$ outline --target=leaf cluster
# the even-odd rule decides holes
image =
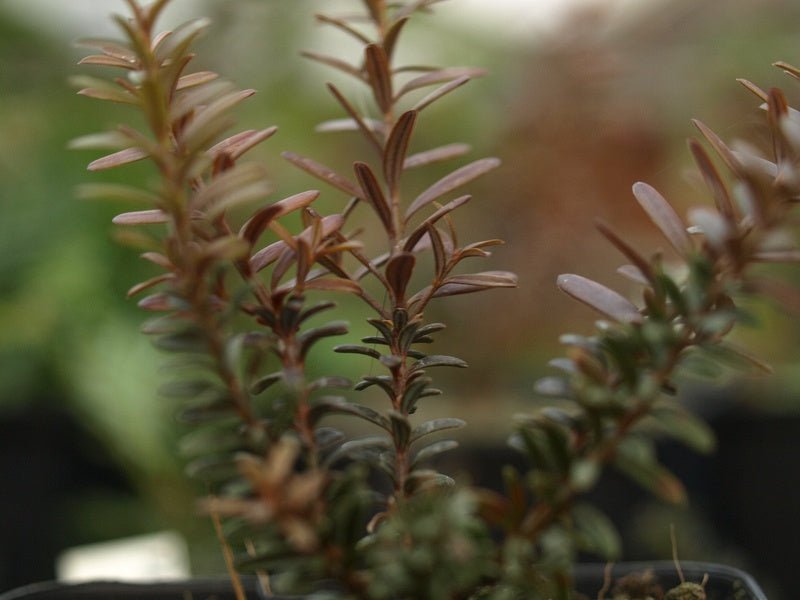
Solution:
[[[654,440],[666,434],[702,452],[714,449],[709,429],[675,400],[678,374],[691,365],[724,363],[768,370],[763,363],[726,342],[726,335],[747,316],[738,303],[742,295],[771,291],[777,285],[751,268],[762,262],[796,262],[800,254],[789,236],[790,211],[799,196],[800,119],[781,92],[743,83],[763,101],[773,150],[766,158],[747,145],[729,147],[703,123],[695,123],[707,145],[693,139],[688,145],[715,204],[690,209],[687,224],[655,188],[638,182],[632,192],[678,258],[642,253],[604,222],[597,229],[626,257],[620,273],[641,288],[637,301],[582,275],[561,275],[557,286],[602,315],[594,336],[564,335],[566,355],[551,362],[562,374],[539,381],[537,392],[559,400],[521,419],[510,443],[531,459],[525,474],[506,468],[504,492],[471,489],[428,467],[428,460],[458,445],[438,435],[465,425],[458,417],[416,421],[423,400],[440,395],[429,372],[435,367],[466,367],[463,359],[427,350],[446,325],[425,318],[433,299],[517,286],[515,274],[496,270],[461,272],[467,258],[488,258],[498,239],[461,243],[454,216],[471,198],[461,188],[500,165],[496,158],[481,158],[457,167],[419,190],[410,192],[406,172],[466,156],[470,147],[459,142],[416,150],[414,135],[444,97],[483,73],[481,69],[397,64],[396,49],[410,20],[440,0],[362,0],[362,12],[345,16],[317,15],[319,23],[357,40],[364,48],[358,65],[331,55],[306,52],[308,58],[339,71],[370,92],[371,105],[360,109],[338,85],[326,85],[345,117],[319,124],[318,131],[354,131],[365,140],[369,156],[352,157],[352,172],[340,173],[308,157],[285,151],[285,159],[346,197],[340,212],[323,216],[313,206],[321,192],[310,190],[268,203],[271,188],[262,165],[244,159],[249,150],[276,134],[276,127],[230,134],[233,109],[252,95],[208,71],[191,71],[192,45],[209,24],[201,19],[159,34],[154,25],[169,0],[159,0],[147,7],[127,0],[132,18],[115,17],[125,41],[83,40],[95,53],[80,62],[122,73],[110,79],[81,76],[76,81],[83,96],[130,106],[145,117],[143,131],[127,125],[77,139],[73,147],[111,151],[88,165],[95,172],[148,159],[159,175],[150,187],[95,183],[83,187],[80,196],[130,202],[138,207],[114,218],[159,272],[130,289],[142,309],[155,314],[142,328],[169,357],[170,380],[161,389],[188,428],[181,445],[191,474],[207,486],[201,510],[222,522],[222,547],[235,552],[230,571],[252,570],[280,589],[350,598],[473,598],[570,597],[570,567],[580,551],[612,559],[620,553],[618,536],[606,516],[580,499],[611,465],[667,501],[684,502],[683,485],[658,462]],[[336,374],[310,377],[307,370],[318,341],[348,334],[346,322],[319,320],[335,308],[332,293],[357,299],[374,334],[335,346],[337,354],[369,357],[373,369],[354,384]],[[350,440],[327,420],[344,414],[375,427],[375,434]],[[361,240],[364,229],[379,233],[377,243]],[[800,71],[781,62],[780,67],[797,79]]]

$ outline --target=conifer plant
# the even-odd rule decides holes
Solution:
[[[181,446],[189,474],[206,486],[200,509],[215,523],[236,592],[242,598],[239,572],[257,573],[264,589],[323,598],[461,599],[572,598],[572,565],[581,551],[613,561],[621,552],[615,530],[602,512],[580,500],[610,465],[671,503],[684,501],[683,485],[658,462],[654,440],[666,434],[704,452],[714,445],[707,427],[676,401],[676,374],[697,361],[722,361],[768,370],[761,362],[726,342],[726,336],[743,315],[737,299],[774,290],[776,282],[751,269],[759,262],[795,262],[800,256],[789,232],[789,214],[799,193],[800,120],[780,91],[744,84],[763,101],[772,146],[766,156],[745,143],[730,147],[699,121],[695,123],[704,141],[688,144],[714,203],[689,210],[688,225],[652,186],[636,183],[632,194],[675,251],[675,259],[637,249],[605,222],[597,227],[629,262],[619,271],[642,288],[637,302],[580,275],[561,275],[558,286],[602,315],[594,335],[564,335],[566,356],[551,362],[562,374],[538,382],[537,393],[558,399],[519,421],[510,442],[530,459],[527,473],[504,468],[505,491],[474,489],[430,468],[429,459],[457,445],[439,434],[465,425],[458,417],[424,420],[426,399],[439,394],[430,373],[440,367],[464,368],[463,359],[424,351],[446,326],[427,319],[428,306],[454,296],[517,286],[514,273],[469,269],[501,240],[464,241],[458,233],[455,216],[472,199],[463,188],[499,165],[497,158],[465,159],[471,148],[461,142],[420,149],[414,134],[436,116],[434,108],[483,71],[474,68],[407,65],[396,60],[404,30],[441,0],[361,0],[359,13],[315,16],[320,23],[358,41],[363,49],[357,64],[329,54],[304,53],[368,90],[370,106],[352,100],[350,90],[326,84],[343,117],[317,127],[361,136],[365,154],[349,156],[351,169],[342,173],[289,150],[282,155],[341,202],[338,211],[323,215],[314,205],[321,192],[313,189],[272,201],[264,165],[248,159],[248,151],[274,135],[276,127],[231,133],[233,109],[253,95],[211,72],[192,70],[193,43],[210,25],[202,18],[169,31],[158,32],[156,22],[169,0],[146,6],[127,0],[130,16],[115,16],[123,41],[82,40],[93,52],[81,64],[117,70],[113,77],[79,76],[80,95],[129,106],[143,117],[141,130],[129,125],[75,140],[73,147],[110,151],[88,165],[94,172],[147,160],[155,167],[155,182],[136,186],[91,182],[81,188],[81,197],[115,199],[138,207],[115,218],[157,273],[129,290],[151,316],[142,328],[167,355],[169,379],[161,393],[176,405],[186,433]],[[361,354],[372,359],[371,373],[354,383],[335,373],[311,375],[320,340],[335,336],[343,341],[334,348],[343,362]],[[354,342],[343,320],[323,318],[337,312],[336,301],[358,304],[374,334]],[[413,190],[405,173],[445,161],[456,165],[445,175]],[[353,440],[329,424],[334,414],[366,421],[375,433]],[[780,62],[779,67],[797,79],[799,70]],[[359,145],[341,143],[341,154]]]

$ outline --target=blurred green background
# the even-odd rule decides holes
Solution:
[[[495,154],[504,166],[471,187],[475,197],[465,214],[456,217],[466,239],[503,238],[509,242],[481,267],[517,271],[520,289],[450,299],[433,308],[432,316],[450,325],[436,348],[464,357],[473,367],[443,380],[446,393],[429,414],[465,415],[472,425],[462,438],[468,443],[500,445],[512,426],[508,417],[533,401],[532,385],[558,351],[557,336],[566,330],[588,332],[594,315],[556,292],[555,275],[575,271],[619,287],[614,270],[621,260],[592,228],[599,216],[646,248],[663,245],[636,208],[629,190],[635,180],[646,180],[674,200],[680,211],[704,198],[692,170],[684,139],[694,134],[689,119],[697,116],[726,139],[750,134],[760,121],[756,99],[734,81],[743,76],[764,88],[781,85],[796,99],[792,84],[770,63],[797,60],[800,5],[787,0],[651,1],[626,12],[584,7],[554,26],[510,35],[487,22],[468,20],[453,0],[442,4],[436,18],[422,17],[407,31],[405,58],[425,56],[427,62],[484,66],[492,72],[431,109],[420,124],[419,140],[430,145],[461,141],[473,144],[472,158]],[[110,221],[118,207],[75,200],[72,189],[83,182],[151,176],[143,166],[99,175],[84,171],[92,154],[66,151],[67,140],[128,119],[126,111],[75,95],[66,78],[87,71],[74,65],[83,53],[71,44],[76,37],[111,33],[103,17],[118,4],[99,0],[74,21],[61,14],[57,0],[33,17],[10,0],[0,4],[0,486],[0,590],[52,575],[52,558],[61,548],[161,529],[177,529],[192,541],[196,571],[220,569],[209,525],[189,511],[194,490],[181,479],[170,409],[157,399],[159,357],[136,331],[142,316],[124,292],[150,272],[132,252],[115,244]],[[344,169],[359,146],[351,137],[313,133],[315,123],[340,116],[323,83],[334,75],[298,56],[304,47],[352,54],[341,38],[312,24],[314,11],[356,5],[348,0],[176,0],[165,27],[182,17],[210,14],[215,26],[200,45],[199,65],[260,91],[240,112],[241,128],[280,125],[280,133],[258,151],[272,172],[278,198],[318,184],[280,159],[280,151],[292,150]],[[779,375],[768,383],[736,384],[737,394],[717,394],[703,409],[713,419],[726,395],[777,413],[784,424],[798,417],[797,320],[756,306],[769,334],[745,332],[741,336],[778,367]],[[764,575],[779,598],[782,570],[766,563],[748,540],[714,532],[702,510],[673,513],[644,503],[636,522],[689,522],[682,559],[727,557]],[[798,488],[798,448],[789,444],[782,489],[761,489],[765,501]],[[631,542],[634,553],[668,556],[668,534],[667,529]],[[325,189],[322,208],[335,211],[343,199]],[[704,389],[691,387],[691,402],[708,397]],[[729,521],[754,519],[734,510]]]

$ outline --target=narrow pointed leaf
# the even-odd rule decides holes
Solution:
[[[692,250],[692,244],[685,225],[669,203],[664,199],[662,195],[651,186],[642,182],[637,182],[633,187],[633,193],[637,200],[653,222],[681,256],[687,256]]]
[[[120,184],[102,183],[83,184],[77,187],[76,192],[76,197],[85,200],[103,200],[127,202],[152,206],[158,203],[159,199],[156,195],[142,189]]]
[[[408,147],[417,117],[417,111],[413,110],[404,113],[398,120],[391,132],[387,141],[383,154],[383,167],[385,179],[390,190],[395,190],[398,186],[401,173],[403,169]]]
[[[392,83],[391,75],[388,58],[383,48],[375,44],[370,44],[365,49],[365,67],[368,81],[372,90],[376,102],[382,113],[387,114],[391,109],[393,104]]]
[[[393,228],[391,213],[391,209],[386,198],[376,177],[368,165],[362,162],[356,162],[354,165],[354,170],[359,183],[363,191],[358,195],[363,198],[368,202],[380,219],[387,232],[391,232]]]
[[[601,221],[596,221],[596,227],[619,251],[629,259],[643,276],[649,281],[654,282],[655,278],[651,267],[648,261],[635,249],[619,236],[607,225]]]
[[[389,284],[391,291],[396,302],[401,305],[404,301],[406,289],[414,270],[416,262],[414,255],[408,252],[403,252],[391,257],[386,266],[386,280]]]
[[[210,71],[202,71],[182,76],[179,79],[176,86],[176,91],[180,91],[208,83],[218,78],[218,74]]]
[[[414,428],[411,432],[410,442],[412,443],[428,435],[442,431],[461,428],[465,426],[466,422],[457,418],[440,418],[424,422]]]
[[[469,365],[464,361],[456,357],[444,355],[429,355],[415,362],[412,367],[413,371],[433,367],[444,366],[461,368],[465,368]]]
[[[308,51],[304,51],[300,53],[304,57],[341,71],[360,80],[364,80],[364,77],[360,69],[335,57],[330,56]]]
[[[412,464],[412,470],[419,464],[424,461],[429,460],[435,456],[453,449],[457,448],[459,444],[454,440],[441,440],[428,445],[420,449],[415,455]]]
[[[148,157],[148,152],[138,148],[128,148],[92,161],[86,168],[90,171],[98,171],[112,168],[123,165],[133,163]]]
[[[734,218],[734,213],[733,204],[731,200],[726,187],[709,156],[701,145],[695,139],[689,140],[689,147],[705,181],[712,193],[718,210],[727,220],[732,222]]]
[[[642,322],[642,316],[636,306],[618,293],[594,281],[578,275],[570,274],[563,274],[558,277],[557,284],[560,289],[569,295],[596,310],[602,314],[622,323],[638,323]]]
[[[438,288],[434,294],[434,297],[439,297],[457,295],[476,292],[488,289],[497,288],[507,288],[516,287],[517,283],[517,278],[515,274],[509,272],[499,271],[487,271],[474,274],[453,276],[448,278],[443,285]]]
[[[471,195],[465,195],[452,200],[440,208],[421,223],[408,237],[404,245],[404,250],[409,251],[414,250],[421,239],[428,231],[429,228],[433,226],[442,218],[448,214],[471,200]]]
[[[356,185],[344,177],[327,167],[308,158],[303,157],[291,152],[285,152],[281,154],[285,159],[306,172],[331,185],[351,196],[363,199],[363,193]]]
[[[208,152],[210,155],[215,157],[222,154],[227,154],[234,160],[236,160],[249,150],[272,136],[277,131],[277,127],[273,126],[262,130],[247,130],[225,139],[211,147]]]
[[[414,154],[407,157],[404,163],[404,169],[408,169],[415,168],[448,160],[461,156],[467,153],[472,149],[468,144],[454,143]]]
[[[436,101],[470,81],[471,77],[465,75],[443,85],[424,97],[414,105],[414,110],[421,111]]]
[[[399,98],[411,91],[432,85],[448,82],[464,77],[473,78],[479,77],[487,74],[485,69],[466,67],[450,67],[432,71],[411,80],[404,85],[397,94],[398,99]]]
[[[383,153],[383,147],[381,142],[375,132],[383,130],[383,125],[377,126],[370,123],[375,121],[369,121],[365,119],[338,89],[335,85],[328,83],[327,86],[329,90],[355,123],[358,129],[364,136],[376,149],[379,153]]]
[[[111,221],[117,225],[134,225],[161,224],[169,222],[169,216],[160,209],[146,210],[123,213],[114,217]]]
[[[484,158],[473,162],[449,174],[438,181],[426,190],[415,199],[406,211],[405,218],[407,220],[423,207],[444,195],[464,185],[486,173],[496,168],[500,165],[499,159],[493,158]]]
[[[273,220],[295,211],[306,207],[319,197],[320,192],[315,190],[310,190],[296,194],[264,207],[255,213],[243,226],[240,231],[240,236],[253,245]]]
[[[711,145],[719,156],[730,170],[735,173],[741,173],[741,168],[739,162],[724,142],[709,128],[699,120],[692,120],[692,123],[696,126],[703,136]]]

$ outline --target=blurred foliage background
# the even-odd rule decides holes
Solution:
[[[509,416],[533,401],[532,385],[558,350],[557,336],[564,331],[589,331],[594,315],[556,292],[556,274],[576,271],[617,286],[614,271],[622,260],[594,231],[594,218],[601,217],[644,247],[658,248],[662,243],[634,207],[629,186],[645,179],[683,207],[705,197],[692,173],[684,139],[694,134],[688,120],[698,117],[727,139],[750,134],[759,121],[755,98],[734,81],[740,76],[766,87],[783,85],[792,99],[797,90],[770,64],[778,59],[797,63],[800,5],[789,0],[653,0],[625,13],[589,7],[573,13],[556,28],[515,36],[465,20],[454,0],[415,24],[405,59],[425,52],[428,62],[485,66],[492,73],[449,98],[419,130],[431,144],[464,141],[473,145],[472,157],[498,155],[505,165],[476,185],[470,213],[477,239],[500,237],[507,240],[485,267],[516,270],[521,289],[447,300],[436,308],[451,330],[438,342],[473,365],[442,383],[447,395],[431,403],[431,414],[467,415],[466,443],[500,445],[511,428]],[[147,267],[114,241],[110,221],[118,207],[82,202],[72,196],[75,185],[98,179],[84,170],[91,156],[65,150],[69,139],[110,126],[129,115],[77,96],[66,82],[82,52],[72,46],[73,37],[98,34],[45,11],[51,22],[21,18],[12,2],[0,4],[0,493],[0,590],[52,575],[52,556],[67,546],[166,528],[177,529],[192,540],[197,571],[219,568],[210,527],[188,510],[194,493],[181,478],[170,411],[157,397],[159,357],[136,332],[142,316],[124,292],[147,274]],[[344,56],[352,50],[340,37],[313,25],[312,15],[323,0],[176,0],[175,8],[185,16],[209,14],[216,24],[202,44],[198,63],[260,93],[239,113],[242,128],[279,124],[280,133],[259,151],[273,172],[277,198],[318,184],[282,161],[279,152],[289,149],[346,170],[352,137],[313,133],[314,124],[340,115],[323,85],[332,73],[299,57],[298,50],[340,47]],[[735,528],[741,520],[769,541],[770,534],[753,520],[771,511],[787,523],[771,496],[798,497],[798,448],[791,442],[782,451],[782,488],[767,489],[748,515],[731,505],[713,505],[708,473],[719,474],[719,462],[699,462],[699,486],[707,492],[693,509],[677,514],[647,503],[635,515],[631,546],[633,554],[669,556],[667,528],[642,535],[649,523],[687,522],[681,557],[729,560],[752,568],[778,590],[786,568],[766,560],[751,537],[715,532],[720,520]],[[739,383],[713,395],[692,385],[687,398],[713,419],[731,396],[795,423],[800,412],[796,318],[753,306],[769,333],[741,333],[780,373],[769,382]],[[138,166],[100,178],[151,177],[145,167]],[[750,428],[734,435],[732,444],[770,438]],[[322,210],[337,210],[343,199],[324,189]],[[112,3],[96,1],[92,12],[104,17]],[[740,489],[751,490],[760,485],[740,474]],[[357,335],[359,315],[350,318]]]

